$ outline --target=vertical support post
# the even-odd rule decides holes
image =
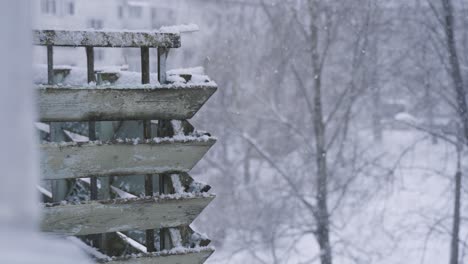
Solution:
[[[169,52],[169,49],[165,48],[158,48],[158,82],[159,80],[160,84],[164,84],[167,82],[166,71],[166,65]]]
[[[52,196],[53,202],[58,202],[63,201],[66,197],[68,193],[68,181],[66,180],[52,180],[51,183]],[[50,125],[50,141],[55,142],[61,142],[65,141],[65,136],[63,130],[62,123],[58,122],[51,122]]]
[[[174,131],[171,120],[158,120],[158,124],[157,137],[170,137],[174,136]],[[170,174],[162,173],[164,174],[159,174],[159,194],[165,194],[172,193],[173,191],[172,183]],[[160,231],[160,250],[168,249],[167,250],[171,249],[171,238],[170,234],[169,229],[163,227]]]
[[[174,129],[171,120],[158,120],[157,135],[157,137],[173,137],[175,133],[174,134]],[[172,186],[170,174],[168,174],[162,173],[164,174],[159,174],[159,193],[164,194],[166,194],[174,192]]]
[[[90,193],[91,191],[90,198],[92,200],[98,200],[98,188],[97,177],[91,177],[90,180]],[[89,122],[88,127],[88,133],[89,139],[90,141],[94,141],[97,139],[96,136],[96,126],[95,128],[96,123],[94,122]]]
[[[108,141],[113,139],[114,134],[113,123],[115,121],[100,121],[95,124],[95,128],[94,130],[96,135],[99,135],[99,140]],[[101,185],[100,190],[98,193],[98,199],[103,200],[110,199],[113,195],[112,191],[110,186],[113,181],[113,176],[107,177],[99,177],[100,183]],[[96,81],[96,86],[102,85],[106,82],[103,78],[104,72],[95,71]]]
[[[141,64],[142,84],[150,84],[150,70],[149,51],[149,47],[141,47]],[[154,229],[149,229],[145,231],[146,235],[146,246],[148,252],[155,252],[156,250],[154,240],[155,234]],[[145,196],[153,196],[153,174],[145,175]],[[151,134],[151,120],[144,120],[143,126],[144,138],[146,139],[150,139],[152,135]]]
[[[96,82],[96,78],[94,72],[94,48],[91,46],[86,46],[85,49],[86,49],[87,61],[87,75],[88,83],[95,82]]]
[[[150,70],[149,51],[149,47],[141,47],[141,62],[142,84],[149,84],[150,82]]]
[[[68,191],[68,187],[67,180],[53,180],[51,184],[52,193],[54,202],[59,202],[65,199]],[[56,142],[60,142],[65,141],[65,136],[62,129],[63,129],[61,122],[50,122],[50,141]],[[53,46],[49,45],[47,47],[47,60],[48,80],[48,84],[51,85],[55,84],[54,78],[53,63],[54,65],[53,52]]]
[[[145,195],[148,196],[154,196],[153,175],[151,174],[147,174],[149,175],[145,175]],[[151,120],[145,120],[143,125],[144,127],[144,138],[147,139],[151,139],[152,135],[151,122]]]
[[[167,80],[166,75],[166,67],[169,50],[170,49],[158,47],[157,51],[158,57],[158,81],[162,84],[166,83]],[[174,132],[170,120],[158,120],[158,125],[157,136],[160,137],[173,136]],[[165,188],[168,180],[168,176],[164,174],[159,174],[159,193],[162,194],[166,193],[167,188]]]
[[[92,178],[91,181],[91,185],[93,188],[91,191],[91,200],[103,200],[110,199],[111,195],[111,190],[110,186],[112,181],[112,175],[107,177],[96,177],[96,179]],[[99,139],[101,140],[103,139],[102,130],[104,125],[108,127],[112,125],[108,123],[100,121],[101,122],[88,122],[88,135],[90,140],[97,140],[99,135]],[[97,78],[96,85],[102,85],[102,78],[100,78],[101,73],[97,73]],[[100,188],[97,188],[98,179],[100,183]],[[111,140],[108,137],[107,140]]]
[[[47,45],[47,60],[48,78],[48,83],[49,85],[53,85],[54,84],[54,80],[53,63],[53,46],[49,45],[48,47]]]
[[[147,230],[146,231],[146,243],[147,251],[150,252],[155,252],[156,250],[155,244],[154,242],[155,234],[154,229],[149,229]],[[152,196],[154,195],[153,188],[153,175],[149,174],[145,176],[145,195],[148,196]],[[149,120],[145,120],[144,123],[144,138],[146,139],[150,139],[151,137],[151,121]]]
[[[91,46],[85,46],[87,62],[87,79],[88,83],[96,82],[96,79],[94,71],[94,48]],[[94,176],[90,176],[90,200],[98,200],[98,178]],[[94,141],[97,140],[96,129],[96,122],[91,120],[88,124],[88,136],[90,141]],[[105,243],[105,235],[91,235],[90,238],[92,241],[94,247],[101,246],[101,249]]]
[[[158,80],[160,84],[164,84],[167,82],[166,75],[166,68],[167,60],[169,52],[169,49],[165,48],[158,48]],[[170,120],[158,120],[158,124],[157,137],[170,137],[174,136],[174,130],[172,124]],[[168,184],[170,180],[170,176],[166,174],[159,174],[159,192],[162,194],[170,192]]]
[[[167,68],[166,67],[169,49],[165,48],[158,48],[158,80],[160,84],[165,84],[167,81],[166,72]],[[158,120],[158,124],[157,137],[170,137],[174,136],[174,130],[172,124],[170,120]],[[171,193],[171,186],[170,174],[159,174],[159,193],[162,194]],[[171,245],[171,239],[169,230],[165,228],[160,229],[160,249],[170,249]]]
[[[87,77],[88,83],[95,82],[96,82],[96,80],[94,72],[94,48],[91,46],[85,46],[87,61]],[[91,177],[90,187],[91,193],[91,200],[98,200],[98,196],[97,177]],[[96,124],[93,120],[88,123],[88,136],[90,141],[94,141],[97,139],[96,134]]]

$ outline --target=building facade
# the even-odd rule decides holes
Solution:
[[[137,0],[101,0],[97,1],[93,0],[35,0],[33,4],[34,28],[39,29],[68,29],[66,30],[90,29],[103,30],[108,29],[149,30],[156,29],[163,25],[168,24],[176,23],[175,12],[174,7],[157,1]],[[117,66],[127,67],[131,70],[139,70],[140,65],[139,53],[139,49],[117,49],[95,48],[95,59],[96,67]],[[75,51],[70,51],[69,48],[56,48],[54,54],[55,65],[85,66],[86,60],[84,48],[75,48]],[[46,55],[44,47],[37,47],[34,53],[35,57],[34,62],[38,64],[42,64],[46,63]]]

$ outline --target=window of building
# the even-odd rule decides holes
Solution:
[[[75,3],[73,1],[69,1],[71,2],[68,2],[67,9],[68,14],[70,15],[74,15],[75,13]]]
[[[103,61],[104,59],[104,50],[99,48],[95,48],[97,49],[94,49],[94,59],[97,61]]]
[[[129,6],[129,12],[128,14],[130,18],[140,18],[142,17],[143,9],[141,6]]]
[[[41,0],[41,10],[43,14],[46,14],[53,15],[57,14],[57,5],[56,0]]]
[[[103,28],[103,20],[93,18],[88,21],[88,27],[93,29],[97,29],[98,30]],[[94,59],[97,61],[103,61],[104,59],[104,50],[99,48],[95,48],[94,51]]]
[[[103,21],[100,19],[90,19],[88,23],[88,27],[90,28],[97,29],[102,29],[103,27]]]
[[[173,9],[167,8],[152,8],[151,11],[151,17],[152,27],[155,28],[160,28],[161,26],[170,25],[175,19],[175,13]]]
[[[118,6],[118,18],[123,18],[123,6]]]

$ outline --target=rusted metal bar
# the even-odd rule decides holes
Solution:
[[[59,202],[65,199],[68,192],[68,184],[67,180],[54,180],[51,184],[52,196],[53,194],[52,200],[55,202]],[[65,141],[65,136],[63,130],[62,123],[58,122],[50,122],[50,141],[57,142],[61,142]],[[48,44],[47,49],[47,59],[48,81],[48,85],[55,85],[53,65],[54,64],[53,59],[53,46]]]
[[[47,60],[48,78],[48,83],[49,85],[53,85],[54,83],[54,79],[53,62],[53,46],[49,45],[48,47],[47,45]]]
[[[142,80],[142,84],[149,84],[150,82],[150,65],[149,52],[149,48],[147,47],[141,47],[141,68]]]
[[[166,64],[169,52],[169,49],[165,48],[158,48],[158,81],[162,84],[166,83],[167,82],[166,73]]]
[[[85,46],[87,62],[87,79],[88,83],[96,82],[96,79],[94,71],[94,48],[91,46]],[[93,175],[90,179],[90,200],[98,200],[98,178]],[[94,141],[97,139],[96,134],[96,123],[93,121],[88,122],[88,136],[90,141]],[[105,238],[101,235],[91,235],[90,238],[94,247],[103,246]]]
[[[90,178],[90,199],[93,200],[98,200],[98,182],[97,184],[98,178],[94,176]],[[90,141],[94,141],[97,139],[96,134],[96,123],[94,122],[89,122],[88,125],[88,133],[89,139]]]
[[[85,49],[86,49],[87,61],[87,73],[88,83],[95,82],[96,82],[96,79],[94,71],[94,48],[91,46],[86,46]]]
[[[51,182],[52,198],[53,202],[59,202],[65,199],[67,195],[69,187],[68,180],[62,179],[58,179],[60,180],[54,180]],[[65,141],[65,136],[63,130],[63,123],[57,122],[51,122],[50,125],[50,141],[55,142],[61,142]]]
[[[147,252],[155,252],[156,250],[154,240],[155,236],[155,232],[154,229],[149,229],[145,231],[146,239],[146,244]]]
[[[153,184],[153,175],[151,174],[149,174],[145,176],[145,195],[148,196],[153,196],[153,189],[154,191]],[[150,120],[146,120],[145,122],[144,120],[144,138],[147,139],[151,139],[151,122]]]
[[[96,80],[94,72],[94,50],[92,46],[87,46],[86,48],[85,46],[87,61],[87,77],[88,83],[95,82]],[[91,177],[91,182],[90,186],[91,194],[91,200],[97,200],[98,198],[98,194],[97,177]],[[96,139],[96,123],[92,121],[88,123],[88,136],[90,141],[95,141]]]
[[[158,60],[158,81],[162,84],[166,83],[167,79],[166,78],[166,68],[167,60],[169,49],[163,48],[157,48]],[[158,120],[158,126],[157,137],[170,137],[174,135],[174,132],[170,120]],[[163,194],[167,192],[165,187],[167,183],[169,177],[165,174],[159,174],[159,193]]]
[[[166,69],[167,62],[167,58],[169,54],[169,49],[165,48],[158,48],[158,80],[161,85],[167,83]],[[157,137],[170,137],[174,136],[174,129],[171,120],[158,120],[158,126]],[[171,178],[169,174],[159,174],[159,193],[161,194],[170,193],[170,186]],[[164,228],[159,230],[159,235],[160,249],[170,249],[169,247],[171,246],[169,230]]]
[[[98,190],[97,177],[91,177],[90,185],[90,189],[91,193],[90,198],[92,200],[97,200],[98,198]]]
[[[146,230],[146,242],[147,252],[155,252],[156,250],[154,241],[155,235],[154,229],[148,229],[150,230]],[[145,175],[145,196],[153,196],[153,175],[151,174],[147,174],[149,175]],[[151,137],[151,121],[146,120],[148,121],[144,121],[144,135],[145,139],[150,139]]]
[[[141,70],[142,84],[146,84],[150,83],[150,70],[149,51],[149,47],[141,47]],[[146,232],[146,244],[147,252],[155,252],[156,250],[154,241],[155,235],[154,229],[147,229]],[[153,197],[153,175],[148,173],[145,177],[145,196]],[[151,120],[145,120],[143,126],[144,124],[144,139],[151,139]]]
[[[157,51],[158,61],[158,80],[160,84],[164,84],[167,82],[166,69],[167,60],[169,52],[169,49],[160,47]],[[158,120],[158,124],[157,137],[170,137],[174,136],[174,130],[172,124],[170,120]],[[170,193],[170,182],[171,182],[169,174],[159,174],[159,193],[162,194]],[[169,230],[164,228],[160,230],[159,234],[160,238],[160,250],[170,249],[171,245]]]

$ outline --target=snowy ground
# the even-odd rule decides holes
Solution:
[[[448,233],[451,227],[451,218],[453,193],[452,178],[456,164],[454,147],[441,141],[437,145],[433,145],[430,139],[426,134],[409,131],[386,131],[383,144],[380,150],[387,153],[388,164],[395,163],[397,159],[401,159],[392,179],[387,185],[382,187],[377,191],[378,195],[371,201],[355,212],[355,217],[349,218],[345,226],[333,234],[333,239],[342,256],[335,256],[335,263],[374,263],[391,264],[424,263],[448,263],[449,238]],[[273,263],[271,259],[271,250],[267,248],[259,248],[252,250],[257,253],[258,260],[252,257],[251,251],[245,249],[241,251],[236,238],[239,234],[229,233],[223,246],[219,247],[214,255],[209,259],[208,263],[263,263]],[[292,249],[278,251],[279,263],[319,263],[316,259],[317,250],[315,241],[312,236],[306,236]],[[466,224],[461,231],[462,239],[466,240],[468,232]],[[344,248],[339,244],[346,240],[351,246]],[[466,203],[462,210],[462,214],[468,212]],[[210,226],[198,226],[202,230],[207,230]],[[290,242],[286,237],[283,242],[286,246]],[[208,210],[207,215],[216,213]],[[461,255],[465,254],[462,248]],[[350,256],[355,259],[350,261]]]

